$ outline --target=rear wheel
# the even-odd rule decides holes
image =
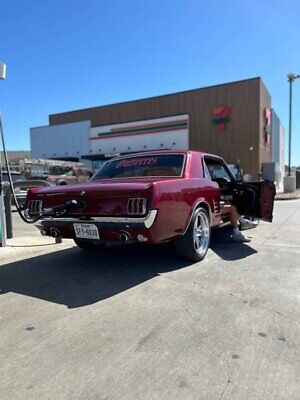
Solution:
[[[207,212],[205,208],[200,207],[195,210],[189,226],[185,234],[179,239],[174,243],[177,253],[187,259],[195,262],[203,260],[208,250],[210,243],[211,232],[210,225],[209,217]]]
[[[75,244],[80,248],[84,250],[91,251],[91,250],[95,250],[103,248],[105,245],[105,243],[104,242],[100,243],[90,242],[92,241],[87,241],[79,239],[74,239]]]

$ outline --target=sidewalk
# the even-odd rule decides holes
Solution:
[[[8,239],[6,247],[0,247],[0,266],[8,263],[26,259],[63,250],[74,247],[74,241],[65,239],[61,244],[55,244],[55,240],[51,237],[33,236],[21,237],[16,237],[12,239]]]
[[[276,200],[291,200],[300,198],[300,189],[298,189],[294,192],[290,193],[286,193],[280,192],[276,194],[275,199]]]
[[[48,237],[43,237],[38,230],[33,224],[27,224],[21,220],[18,214],[14,211],[13,216],[13,225],[14,237],[7,240],[7,244],[5,248],[0,247],[0,265],[19,260],[35,257],[43,254],[60,251],[74,246],[74,242],[71,240],[64,239],[61,244],[55,244],[55,239]]]

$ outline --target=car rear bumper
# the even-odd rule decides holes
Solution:
[[[67,238],[75,238],[75,233],[73,224],[77,223],[84,224],[92,224],[96,225],[100,233],[101,240],[110,241],[119,241],[120,233],[124,232],[128,233],[128,235],[132,240],[130,241],[136,241],[137,235],[142,234],[147,237],[147,241],[151,242],[152,240],[150,229],[153,225],[158,212],[157,210],[150,210],[148,214],[144,217],[92,217],[88,219],[80,218],[45,218],[41,220],[36,225],[45,236],[51,235],[54,229],[60,236]]]

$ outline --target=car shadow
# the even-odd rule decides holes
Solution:
[[[187,261],[179,259],[173,254],[171,245],[120,244],[116,245],[109,245],[100,251],[87,252],[75,247],[68,249],[54,252],[0,266],[0,294],[11,292],[33,297],[74,308],[85,306],[108,298],[156,277],[163,273],[174,271],[192,265]],[[236,260],[244,258],[257,252],[249,246],[242,243],[231,243],[230,238],[230,231],[226,229],[219,229],[212,234],[211,250],[224,260]]]
[[[88,252],[81,250],[76,247],[50,253],[0,266],[0,294],[11,292],[33,297],[56,303],[65,305],[69,308],[82,307],[108,298],[136,286],[161,274],[182,268],[191,264],[186,261],[177,259],[172,253],[170,246],[164,245],[109,245],[100,251]]]
[[[232,233],[232,229],[227,227],[223,227],[225,228],[217,229],[212,232],[211,244],[210,247],[213,252],[217,255],[224,260],[229,261],[233,261],[242,259],[250,256],[258,252],[247,243],[233,242],[231,237]]]

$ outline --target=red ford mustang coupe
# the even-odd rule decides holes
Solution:
[[[224,160],[218,156],[194,151],[153,151],[114,158],[110,160],[91,178],[90,182],[81,185],[31,189],[28,193],[26,203],[28,217],[39,220],[38,227],[43,235],[50,235],[54,237],[72,238],[79,247],[85,249],[100,248],[108,242],[137,242],[160,243],[173,241],[176,250],[187,259],[194,261],[203,260],[210,245],[211,228],[221,226],[220,201],[227,200],[236,206],[240,214],[254,217],[271,222],[275,189],[273,182],[269,181],[247,182],[237,182]]]

